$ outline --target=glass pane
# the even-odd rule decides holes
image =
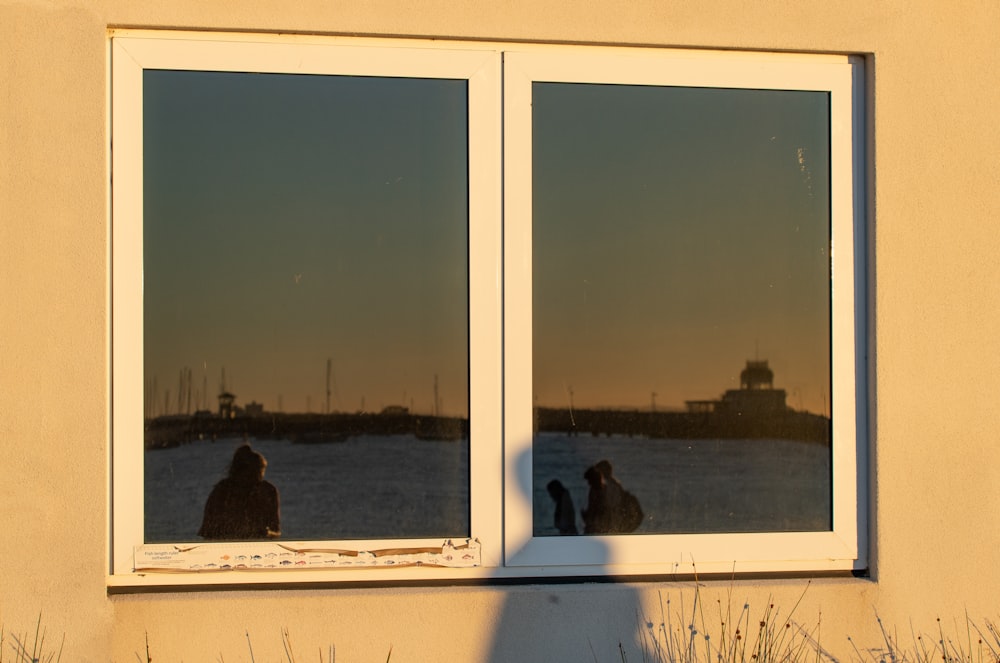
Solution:
[[[144,75],[144,210],[145,542],[263,538],[279,528],[283,540],[468,536],[469,532],[467,166],[467,88],[465,80],[448,80],[147,70]],[[261,455],[266,462],[266,484],[260,480]]]
[[[825,92],[533,83],[533,395],[535,407],[533,529],[536,536],[581,533],[665,533],[823,531],[831,530],[831,413],[829,97]]]

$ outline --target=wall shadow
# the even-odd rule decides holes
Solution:
[[[642,660],[640,629],[644,627],[638,593],[631,585],[599,577],[572,577],[572,567],[566,566],[553,571],[564,575],[528,580],[505,587],[503,602],[495,627],[494,638],[485,660],[495,663],[534,661],[620,661],[625,659]],[[609,547],[597,537],[581,535],[570,537],[602,564],[612,562]],[[519,489],[529,502],[540,494],[531,483],[523,481],[532,473],[521,471]],[[526,450],[516,460],[519,469],[531,468],[531,450]],[[583,506],[574,495],[577,522]],[[555,501],[547,504],[549,517],[554,517]]]

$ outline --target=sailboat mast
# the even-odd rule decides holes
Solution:
[[[325,414],[330,414],[331,379],[332,369],[332,360],[328,357],[326,367],[326,395]]]
[[[434,413],[433,411],[434,416],[440,416],[440,404],[439,391],[438,376],[436,373],[434,376]]]

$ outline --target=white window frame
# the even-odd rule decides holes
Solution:
[[[862,484],[864,426],[861,357],[860,275],[863,231],[861,132],[861,62],[852,57],[595,49],[569,49],[557,51],[507,51],[504,56],[505,188],[505,558],[508,566],[534,567],[544,565],[579,566],[584,574],[598,567],[621,573],[664,573],[665,565],[695,562],[701,572],[760,571],[822,571],[851,570],[864,567],[865,507]],[[832,282],[833,526],[830,532],[685,534],[677,535],[592,536],[584,546],[574,537],[533,537],[531,503],[521,487],[531,485],[532,405],[532,182],[532,132],[531,98],[533,82],[593,83],[718,88],[822,91],[830,95],[830,169]]]
[[[112,399],[112,519],[111,584],[173,584],[177,576],[134,573],[134,549],[143,542],[143,388],[142,217],[143,212],[142,81],[144,69],[161,69],[458,79],[467,81],[469,116],[469,295],[470,451],[470,529],[471,538],[481,540],[481,566],[498,567],[501,559],[499,540],[501,507],[496,497],[501,491],[501,300],[498,280],[501,268],[500,213],[500,54],[488,48],[475,49],[379,42],[254,36],[119,32],[111,39],[112,95]],[[281,542],[294,548],[363,551],[442,546],[442,539],[370,540]],[[318,571],[301,574],[280,571],[253,573],[250,582],[303,580],[316,581],[319,574],[343,580],[344,571]],[[475,570],[422,568],[415,574],[412,569],[393,569],[393,576],[437,577],[476,574]],[[184,575],[185,583],[242,583],[227,573]],[[350,579],[369,580],[384,577],[385,569],[351,569]],[[201,541],[177,542],[178,548],[206,544]],[[250,551],[265,544],[238,544],[241,550]]]
[[[848,56],[796,55],[320,37],[116,30],[109,41],[111,167],[111,352],[110,538],[109,587],[317,582],[351,582],[607,575],[622,576],[671,574],[694,561],[700,572],[839,571],[866,568],[865,430],[863,332],[864,251],[862,64]],[[146,69],[164,69],[464,79],[468,82],[469,152],[470,537],[480,544],[481,564],[474,568],[409,567],[202,573],[136,573],[133,552],[143,541],[142,73]],[[823,90],[831,94],[831,179],[833,247],[833,280],[834,531],[810,533],[533,537],[530,499],[520,486],[530,484],[531,413],[531,151],[530,92],[532,80]],[[440,546],[441,539],[285,542],[299,547],[362,550]]]

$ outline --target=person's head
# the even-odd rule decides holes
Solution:
[[[592,488],[599,488],[603,486],[604,478],[601,473],[597,470],[596,466],[591,466],[585,471],[584,476],[585,479]]]
[[[612,466],[610,462],[606,460],[600,460],[594,467],[596,471],[600,473],[602,477],[606,478],[610,478],[613,473]]]
[[[562,483],[558,480],[553,479],[547,485],[547,490],[550,495],[553,499],[558,499],[566,490]]]
[[[243,444],[235,451],[229,470],[229,477],[246,481],[255,480],[259,481],[263,479],[265,470],[267,463],[264,457],[259,453],[253,450],[249,444]]]

